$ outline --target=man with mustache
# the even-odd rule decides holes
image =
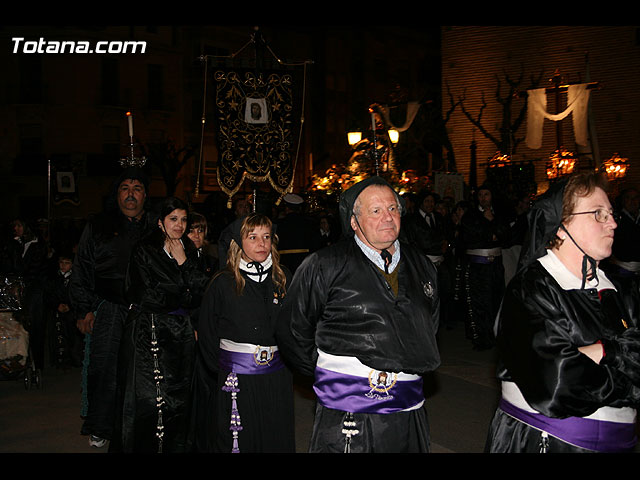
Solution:
[[[111,437],[114,420],[117,357],[124,320],[129,307],[124,295],[124,281],[132,247],[141,237],[146,227],[145,202],[148,189],[148,178],[140,167],[128,167],[117,179],[105,211],[89,220],[79,241],[70,288],[71,300],[78,314],[77,325],[80,331],[86,335],[85,352],[86,375],[83,379],[84,402],[83,415],[85,419],[81,433],[89,436],[89,444],[94,447],[102,448]]]

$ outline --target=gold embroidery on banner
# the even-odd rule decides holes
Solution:
[[[277,192],[284,195],[291,184],[294,176],[293,147],[296,142],[296,125],[293,118],[293,78],[291,74],[262,73],[246,72],[242,76],[236,72],[217,71],[214,76],[217,85],[216,104],[218,115],[218,145],[220,156],[217,169],[218,173],[218,182],[222,190],[231,197],[239,190],[245,179],[257,182],[268,181]]]

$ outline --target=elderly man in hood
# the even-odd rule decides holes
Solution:
[[[439,367],[440,359],[435,337],[438,325],[439,305],[436,268],[426,257],[398,239],[401,224],[402,200],[382,177],[371,177],[351,187],[341,198],[340,211],[344,237],[340,242],[309,255],[296,271],[279,317],[279,345],[286,360],[302,373],[314,376],[314,388],[318,401],[310,452],[429,452],[430,437],[423,391],[422,375]]]

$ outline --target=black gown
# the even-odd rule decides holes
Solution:
[[[494,320],[499,308],[505,288],[504,279],[505,272],[501,255],[501,248],[503,243],[508,236],[508,227],[497,213],[491,221],[486,218],[480,209],[470,209],[463,216],[461,222],[460,241],[466,263],[464,277],[465,275],[467,311],[467,326],[468,334],[475,348],[480,349],[492,348],[495,344],[493,329]],[[484,255],[481,251],[492,251],[492,255]]]
[[[188,436],[191,399],[190,389],[195,353],[195,337],[188,311],[200,302],[208,278],[196,267],[195,250],[187,248],[188,258],[181,266],[162,249],[143,242],[134,248],[127,275],[127,294],[132,304],[126,320],[120,348],[118,371],[118,405],[114,435],[110,445],[110,451],[134,452],[182,452],[190,450]]]
[[[626,451],[635,445],[634,422],[629,422],[640,402],[639,350],[637,320],[621,296],[627,292],[606,287],[606,278],[599,270],[600,290],[590,287],[580,289],[560,279],[562,270],[549,261],[551,272],[537,261],[515,276],[508,286],[497,324],[497,337],[500,354],[497,378],[502,381],[502,400],[491,424],[485,451],[495,453],[520,452],[547,452]],[[599,341],[603,343],[605,354],[599,365],[578,351],[579,346],[594,344]],[[604,437],[605,426],[619,427],[616,436]],[[522,398],[514,410],[512,399]]]
[[[196,426],[197,452],[231,453],[234,448],[243,453],[295,453],[292,375],[286,367],[264,374],[237,374],[237,398],[234,405],[231,393],[223,390],[230,374],[229,368],[220,367],[220,338],[241,344],[260,346],[276,346],[275,331],[277,313],[282,303],[283,296],[274,289],[270,270],[265,270],[267,277],[261,282],[252,280],[250,275],[243,272],[246,283],[241,297],[237,297],[233,274],[225,269],[213,278],[201,305],[198,338],[198,358],[195,377],[194,416],[197,420]],[[242,428],[238,433],[237,445],[230,429],[232,411],[236,405]]]
[[[309,255],[297,270],[283,306],[278,331],[279,345],[288,361],[303,374],[315,377],[314,387],[318,387],[318,360],[321,352],[342,359],[357,359],[368,371],[401,372],[422,376],[436,369],[441,364],[436,338],[440,308],[436,268],[426,257],[410,245],[400,242],[400,259],[396,268],[398,287],[397,295],[380,269],[364,253],[352,237]],[[344,422],[356,423],[358,434],[348,441],[351,452],[388,452],[403,453],[429,451],[429,429],[425,403],[419,408],[385,414],[354,411],[349,408],[331,408],[319,398],[309,452],[343,452],[346,444]],[[363,397],[352,395],[350,399],[354,408]],[[326,390],[340,391],[338,382]],[[397,393],[397,398],[406,397],[401,393]]]

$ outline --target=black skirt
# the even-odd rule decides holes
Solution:
[[[424,405],[418,409],[388,414],[350,413],[324,407],[318,404],[316,408],[315,420],[310,449],[310,453],[430,453],[430,435],[426,409]],[[343,432],[350,429],[355,433],[349,436]]]
[[[295,453],[295,437],[292,375],[286,367],[272,373],[253,375],[238,374],[238,389],[236,403],[242,429],[237,434],[237,444],[234,444],[234,435],[230,428],[233,404],[232,393],[221,390],[227,379],[228,372],[218,372],[218,391],[215,395],[216,403],[216,429],[215,450],[219,453],[231,453],[235,446],[242,453]]]
[[[119,360],[118,389],[119,403],[114,436],[110,445],[110,451],[158,453],[172,453],[189,451],[189,428],[191,397],[191,383],[195,353],[195,335],[188,316],[168,314],[154,315],[130,310],[122,341]],[[157,341],[157,352],[153,348],[152,341],[154,336]],[[152,319],[154,328],[152,333]]]

